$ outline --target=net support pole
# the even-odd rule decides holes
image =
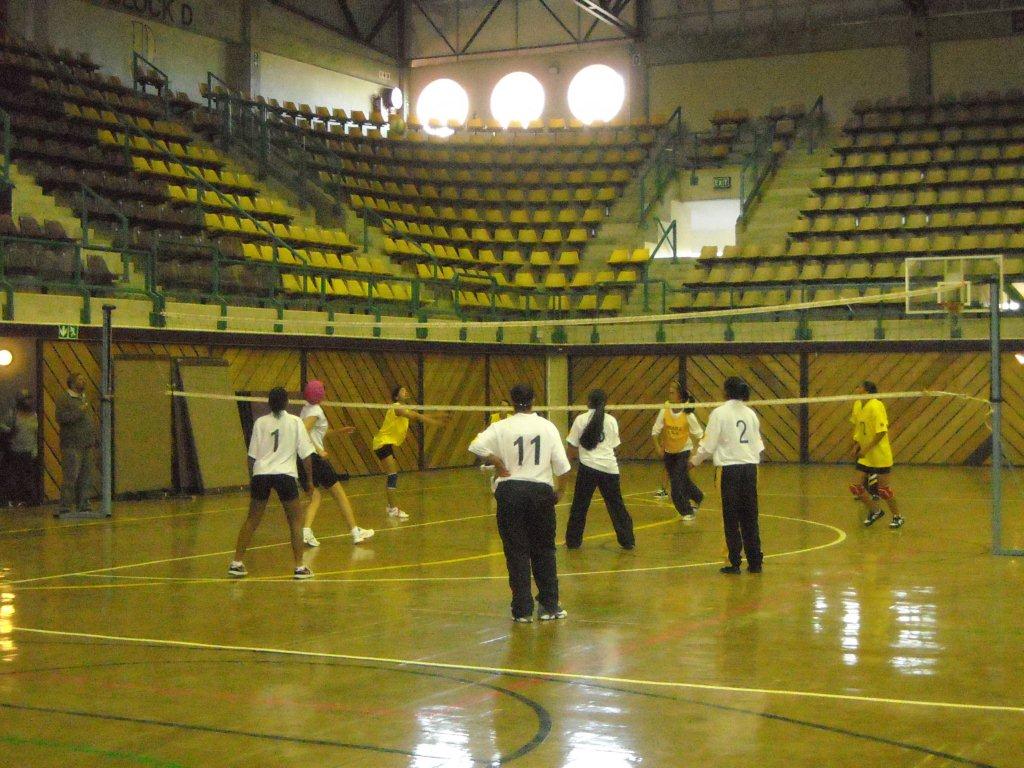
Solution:
[[[112,305],[103,305],[102,309],[103,315],[101,365],[100,417],[101,435],[101,502],[103,515],[108,518],[112,516],[112,448],[112,407],[113,403],[112,382],[112,312],[116,308]]]
[[[992,282],[989,287],[990,355],[990,394],[992,427],[991,434],[991,494],[992,504],[991,517],[993,554],[1002,555],[1002,462],[1001,439],[1001,404],[1000,310],[999,303],[1000,299],[998,283]]]

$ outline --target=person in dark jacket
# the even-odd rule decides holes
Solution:
[[[15,406],[4,419],[0,429],[9,436],[7,459],[4,469],[6,480],[6,492],[9,497],[9,502],[18,506],[36,504],[38,480],[38,417],[35,410],[31,393],[27,390],[21,390],[17,395]]]
[[[90,501],[93,490],[94,451],[97,441],[97,427],[88,401],[85,396],[86,382],[83,374],[73,373],[67,378],[67,390],[58,400],[56,407],[56,419],[58,423],[63,478],[60,505],[57,516],[92,516]]]

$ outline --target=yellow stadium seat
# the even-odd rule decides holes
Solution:
[[[568,282],[564,274],[556,271],[551,271],[545,276],[544,285],[545,289],[552,290],[565,290],[568,286]]]
[[[561,267],[578,267],[580,263],[579,253],[576,251],[564,251],[559,256],[557,264]]]
[[[550,267],[552,263],[549,251],[535,250],[530,253],[529,262],[531,266],[545,268]]]
[[[630,255],[630,264],[645,264],[651,260],[652,256],[648,248],[635,248]]]
[[[592,273],[585,271],[578,271],[574,276],[569,287],[573,290],[588,288],[594,285],[594,276]]]
[[[629,262],[629,251],[626,249],[614,249],[607,262],[610,265],[624,264]]]

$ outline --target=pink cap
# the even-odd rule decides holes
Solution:
[[[307,403],[314,405],[319,404],[325,397],[325,387],[322,381],[316,380],[311,380],[307,382],[304,391],[304,397]]]

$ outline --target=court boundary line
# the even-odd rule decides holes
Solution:
[[[985,704],[832,693],[826,692],[655,680],[614,676],[522,669],[484,665],[451,663],[398,658],[267,647],[205,643],[193,641],[135,637],[39,628],[21,626],[12,628],[14,632],[56,637],[68,637],[162,647],[185,648],[221,652],[245,652],[254,654],[327,659],[478,673],[526,678],[593,682],[669,689],[791,697],[795,698],[919,707],[924,708],[1007,713],[1024,715],[1024,705]]]
[[[229,550],[148,561],[88,570],[8,581],[10,585],[28,584],[43,581],[91,575],[129,568],[163,564],[233,554],[234,550]],[[396,527],[381,529],[381,531],[398,531],[425,527],[454,522],[460,522],[487,517],[493,517],[494,511],[488,513],[448,519],[415,523],[403,523]],[[247,552],[281,546],[290,546],[290,541],[250,546]],[[350,537],[350,532],[320,536],[322,540]],[[646,494],[646,490],[624,495],[625,498]],[[453,486],[457,484],[451,483],[434,487],[434,490]],[[563,502],[555,506],[568,506],[571,502]],[[262,579],[256,578],[249,581],[257,581]]]
[[[420,568],[482,560],[504,554],[502,550],[491,552],[444,560],[350,569],[345,571],[327,571],[313,579],[314,583],[340,584],[357,583],[383,583],[454,582],[506,580],[506,575],[388,577],[376,578],[322,578],[326,576],[410,568]],[[107,589],[188,584],[293,583],[291,576],[277,576],[257,577],[243,580],[232,580],[219,577],[199,577],[187,578],[135,575],[120,576],[107,573],[85,572],[66,576],[104,578],[137,579],[141,581],[128,584],[107,584],[61,585],[41,587],[23,587],[21,593],[45,591],[70,591],[90,589]],[[560,577],[569,577],[650,573],[697,568],[720,565],[724,561],[720,560],[632,568],[559,572]],[[828,523],[788,516],[766,513],[761,516],[826,528],[836,533],[837,537],[829,542],[799,549],[765,555],[765,559],[786,557],[803,554],[840,545],[848,538],[847,532]],[[638,526],[633,530],[641,530],[677,523],[675,517]],[[585,537],[588,541],[615,536],[614,530]],[[655,506],[664,506],[657,502],[640,502]],[[345,536],[350,534],[336,534],[323,539]],[[460,519],[433,522],[462,522]],[[464,519],[477,519],[483,516],[472,516]],[[263,548],[282,545],[262,545]],[[7,582],[12,585],[18,582]]]

